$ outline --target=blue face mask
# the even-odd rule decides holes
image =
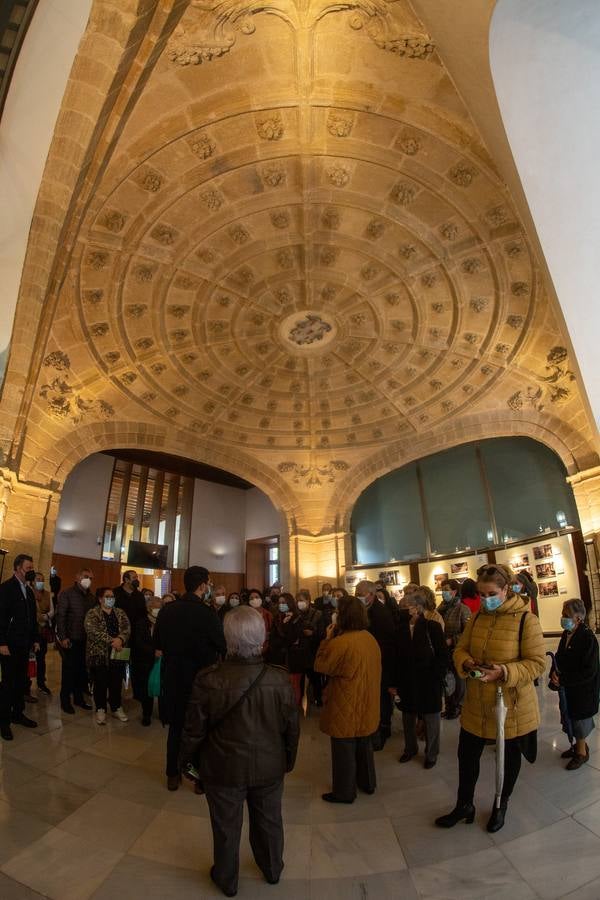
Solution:
[[[211,601],[210,600],[212,596],[212,591],[210,587],[205,591],[203,598],[205,602]]]
[[[561,617],[561,626],[563,630],[570,631],[574,630],[575,626],[575,622],[574,622],[573,618],[567,617]]]
[[[520,594],[522,590],[523,586],[520,584],[522,583],[512,584],[512,589],[515,594]]]
[[[490,613],[495,611],[501,606],[503,602],[503,598],[497,595],[493,595],[482,599],[483,604],[486,611]]]
[[[453,595],[451,591],[445,590],[446,591],[442,591],[442,597],[445,602],[449,602],[453,600]]]
[[[332,597],[329,595],[323,595],[323,603],[326,604],[330,604],[332,601]]]
[[[281,613],[285,613],[289,612],[289,607],[287,603],[280,603],[279,606],[279,610]]]
[[[331,597],[330,603],[333,608],[337,608],[338,602],[336,598],[335,597]]]
[[[115,598],[113,597],[104,597],[103,601],[105,608],[109,608],[110,609],[114,607],[115,603]]]

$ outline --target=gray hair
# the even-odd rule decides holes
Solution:
[[[244,658],[260,656],[266,637],[266,632],[263,617],[259,612],[248,606],[241,606],[228,612],[224,619],[224,631],[228,655]]]
[[[572,598],[564,602],[563,608],[567,608],[570,612],[572,616],[578,616],[583,621],[585,621],[587,614],[584,602],[578,598]]]
[[[360,593],[361,596],[366,594],[369,595],[374,594],[376,589],[375,585],[372,581],[366,580],[362,580],[356,585],[355,590],[355,594],[357,597]]]
[[[420,608],[421,612],[422,611],[426,610],[428,606],[428,599],[425,593],[420,589],[413,591],[409,596],[409,603]]]

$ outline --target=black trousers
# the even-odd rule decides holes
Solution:
[[[183,724],[177,723],[170,723],[169,728],[167,742],[166,771],[167,777],[174,777],[180,773],[179,762],[179,757],[182,733],[183,729]]]
[[[382,685],[380,691],[380,720],[379,731],[382,736],[387,737],[391,737],[391,722],[393,711],[393,699],[387,688]]]
[[[1,675],[0,690],[0,723],[7,725],[21,716],[24,711],[24,695],[27,690],[29,653],[28,649],[10,646],[10,656],[0,655],[0,671]]]
[[[332,792],[337,799],[344,801],[353,801],[357,793],[357,787],[364,791],[371,793],[376,789],[376,777],[371,736],[352,738],[331,738],[332,770]]]
[[[284,835],[281,808],[283,789],[283,778],[270,784],[258,787],[232,787],[203,782],[209,809],[213,834],[214,856],[214,879],[222,889],[228,892],[237,891],[239,871],[239,848],[243,817],[244,801],[248,808],[250,845],[257,865],[268,880],[276,880],[280,876],[283,866]]]
[[[88,675],[85,656],[86,646],[85,640],[72,641],[70,649],[61,648],[62,666],[61,692],[60,696],[62,705],[67,705],[71,703],[71,696],[77,704],[82,702],[84,693],[88,691]]]
[[[40,647],[39,651],[36,652],[36,681],[39,688],[46,685],[46,659],[47,647],[48,645],[46,639],[40,636],[38,640]],[[31,690],[32,680],[28,678],[28,685],[29,691]]]
[[[304,693],[304,678],[307,678],[311,687],[313,701],[321,703],[322,701],[322,697],[325,677],[311,668],[304,673],[303,678],[302,693]]]
[[[480,770],[480,759],[486,743],[485,739],[461,729],[460,733],[458,749],[459,772],[458,805],[473,804],[474,793]],[[505,773],[502,800],[508,800],[513,792],[521,767],[521,747],[519,738],[505,740]]]
[[[122,685],[125,667],[122,662],[110,661],[108,665],[100,666],[94,666],[91,671],[93,683],[94,704],[97,710],[101,709],[106,710],[107,706],[107,698],[113,713],[122,705]]]
[[[154,703],[154,697],[145,697],[143,700],[139,701],[142,708],[142,714],[143,718],[151,718],[153,713]]]

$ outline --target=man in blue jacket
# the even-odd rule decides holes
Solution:
[[[35,598],[31,585],[35,578],[35,570],[32,557],[25,554],[18,554],[13,563],[13,576],[0,585],[0,736],[7,741],[13,740],[11,722],[30,728],[37,727],[37,723],[24,714],[24,696],[27,687],[29,654],[31,650],[39,651],[39,634]]]

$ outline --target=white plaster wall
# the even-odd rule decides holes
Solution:
[[[98,539],[103,537],[106,512],[114,461],[112,457],[98,453],[90,456],[77,465],[67,478],[63,490],[57,522],[54,553],[101,559],[102,546],[98,544]]]
[[[16,65],[0,125],[0,385],[3,377],[6,352],[9,343],[32,216],[57,116],[76,52],[87,23],[92,0],[39,0]]]
[[[490,35],[490,61],[498,100],[515,161],[575,350],[595,419],[600,423],[600,368],[597,361],[597,337],[600,332],[600,306],[597,295],[600,273],[600,172],[597,161],[600,136],[600,5],[598,0],[498,0],[492,20]]]
[[[245,536],[246,540],[276,535],[280,535],[280,579],[285,586],[289,586],[289,542],[287,522],[284,515],[278,511],[267,496],[256,487],[246,492],[246,527]]]
[[[190,565],[203,565],[211,571],[226,572],[245,572],[245,491],[196,479],[195,485],[189,560]]]

